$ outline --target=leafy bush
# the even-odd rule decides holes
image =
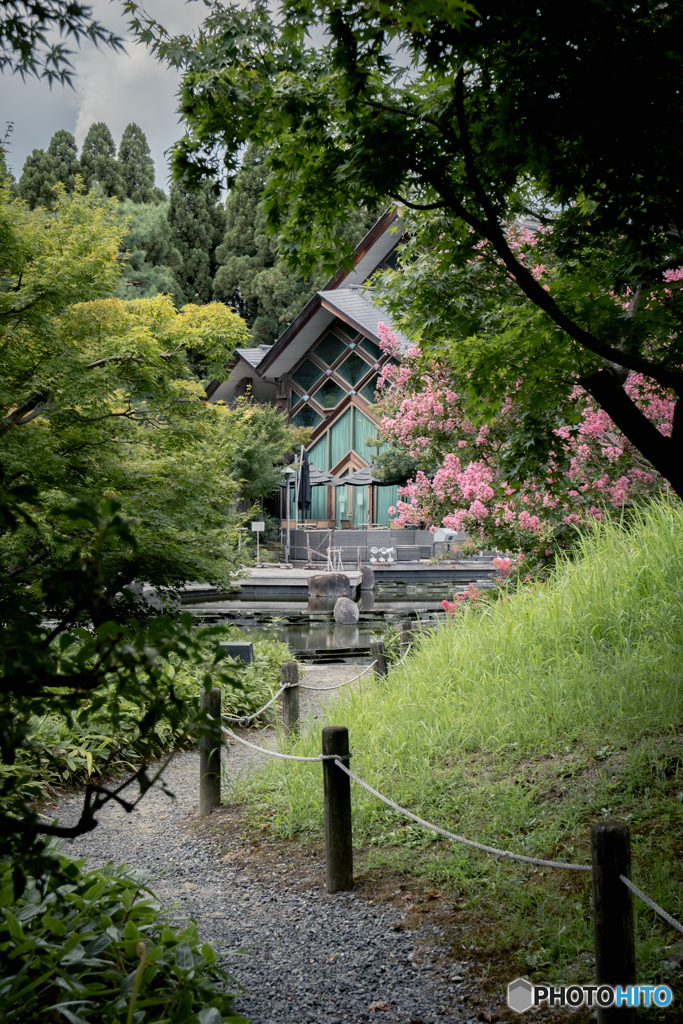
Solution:
[[[232,1012],[234,980],[219,966],[216,952],[207,943],[200,944],[194,923],[179,931],[169,923],[170,911],[161,910],[147,884],[147,873],[110,864],[101,870],[83,871],[82,864],[59,856],[62,872],[70,881],[56,888],[44,878],[41,885],[31,877],[19,901],[13,902],[12,868],[6,865],[0,892],[0,1024],[21,1020],[22,1024],[43,1024],[47,1020],[65,1020],[72,1024],[169,1024],[221,1024],[246,1020]]]
[[[227,682],[222,687],[222,710],[225,715],[236,717],[249,715],[267,703],[281,686],[281,664],[293,658],[289,648],[278,640],[275,633],[263,629],[254,640],[254,661],[246,666],[241,661],[227,658],[224,664],[235,671],[238,686],[232,686]],[[183,665],[177,684],[190,696],[199,694],[202,686],[202,674],[196,666]],[[245,635],[239,627],[223,626],[224,640],[235,641],[245,641]],[[271,707],[266,714],[271,719],[275,712]]]
[[[28,738],[31,743],[18,751],[17,762],[14,766],[0,765],[0,778],[11,775],[23,779],[25,797],[29,800],[46,796],[60,787],[84,783],[101,774],[129,770],[137,766],[143,753],[140,742],[139,707],[131,701],[120,699],[118,716],[113,729],[107,700],[103,705],[86,700],[78,710],[66,710],[31,718]],[[254,660],[250,665],[228,658],[223,661],[222,708],[224,714],[235,717],[249,714],[266,704],[280,687],[282,662],[291,658],[288,648],[273,636],[267,634],[254,642]],[[172,653],[167,659],[164,675],[187,711],[177,720],[161,715],[152,728],[152,748],[150,752],[150,736],[145,737],[145,751],[159,757],[174,749],[196,744],[196,736],[192,728],[206,674],[214,656],[214,649],[205,647],[205,661],[187,662]],[[214,639],[244,640],[244,634],[235,627],[226,627]]]

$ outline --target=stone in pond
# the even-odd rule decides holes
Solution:
[[[344,597],[339,597],[334,608],[334,619],[336,623],[352,625],[359,621],[359,610],[357,605],[351,599]]]
[[[309,597],[350,597],[350,586],[349,579],[345,574],[339,573],[327,573],[309,577],[308,582],[308,587]]]
[[[373,569],[368,565],[361,565],[361,572],[362,576],[361,589],[363,591],[370,591],[374,588],[375,582],[375,574]]]

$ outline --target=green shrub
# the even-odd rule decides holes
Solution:
[[[0,765],[0,778],[10,775],[22,778],[25,797],[30,800],[46,796],[64,786],[82,784],[103,771],[109,773],[133,769],[140,761],[139,706],[121,698],[114,729],[107,701],[84,702],[78,710],[35,716],[31,719],[29,737],[31,746],[18,750],[15,766]],[[223,664],[234,678],[234,685],[223,683],[222,713],[231,716],[248,715],[268,702],[281,684],[280,664],[291,657],[288,648],[272,635],[266,634],[254,642],[254,661],[249,665],[227,658]],[[165,676],[186,705],[187,714],[174,725],[162,715],[154,725],[151,736],[157,758],[173,749],[194,745],[196,739],[191,729],[193,713],[198,707],[200,694],[213,653],[206,649],[206,664],[184,662],[172,654],[166,666]],[[225,627],[225,639],[244,639],[244,634],[234,627]],[[149,751],[150,735],[145,740]]]
[[[289,648],[278,640],[275,633],[263,628],[254,640],[254,660],[248,666],[237,660],[226,659],[226,664],[235,669],[239,686],[223,685],[222,690],[222,710],[225,715],[235,717],[247,716],[265,705],[281,687],[281,664],[293,658]],[[198,696],[202,685],[202,672],[195,667],[187,668],[183,665],[183,671],[178,681],[189,696]],[[238,626],[224,626],[225,641],[243,641],[247,638]],[[265,714],[265,719],[272,719],[276,712],[271,707]]]
[[[13,902],[12,868],[5,865],[0,896],[0,1023],[43,1024],[49,1020],[64,1020],[72,1024],[124,1024],[219,1024],[246,1020],[233,1012],[235,981],[219,966],[216,954],[209,944],[200,944],[194,923],[180,930],[169,924],[170,911],[161,910],[147,884],[147,873],[110,864],[101,870],[83,871],[82,864],[60,856],[61,868],[70,881],[56,889],[43,879],[43,887],[31,878],[19,901]]]

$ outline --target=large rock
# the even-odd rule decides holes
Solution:
[[[358,623],[359,619],[359,611],[358,607],[353,601],[346,597],[340,597],[336,602],[334,609],[334,618],[335,622],[345,625],[352,625]]]
[[[375,582],[375,574],[370,565],[363,564],[361,567],[362,580],[361,585],[361,591],[370,591],[374,588]]]
[[[350,595],[350,586],[349,579],[344,573],[328,573],[309,577],[308,582],[308,587],[309,597],[344,597],[348,598]]]
[[[136,582],[127,585],[123,589],[128,592],[127,596],[129,601],[132,601],[139,613],[143,615],[150,610],[160,613],[171,613],[180,609],[180,602],[176,595],[164,591],[160,591],[149,585]]]

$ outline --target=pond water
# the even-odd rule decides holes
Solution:
[[[255,600],[215,598],[189,602],[186,606],[195,615],[207,621],[229,623],[239,627],[249,639],[266,633],[275,633],[280,641],[287,644],[298,658],[317,662],[368,660],[371,638],[382,634],[387,625],[397,626],[404,618],[428,627],[446,619],[441,602],[444,598],[452,600],[453,594],[466,590],[464,586],[440,584],[417,587],[405,585],[377,586],[373,592],[363,592],[358,600],[360,619],[358,625],[340,625],[333,621],[334,599],[328,599],[327,604],[319,598],[314,608],[305,601],[268,599]]]

